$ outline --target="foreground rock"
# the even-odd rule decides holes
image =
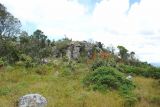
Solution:
[[[29,94],[22,96],[19,100],[19,107],[45,107],[47,105],[47,101],[45,97],[44,97],[39,94]]]

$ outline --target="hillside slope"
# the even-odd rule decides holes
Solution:
[[[0,107],[17,107],[16,105],[19,97],[26,94],[31,93],[38,93],[46,97],[48,101],[48,106],[46,107],[124,107],[126,101],[123,97],[118,94],[118,91],[115,90],[104,92],[95,91],[89,90],[83,86],[82,80],[89,71],[89,68],[87,64],[81,63],[77,63],[75,64],[72,72],[70,72],[69,68],[68,70],[67,63],[59,60],[55,63],[49,64],[48,65],[38,66],[34,68],[27,68],[19,66],[8,66],[0,69],[0,103]],[[136,84],[136,88],[134,89],[134,93],[137,97],[138,99],[136,102],[134,107],[159,107],[160,103],[160,87],[158,82],[159,81],[154,79],[137,76],[133,76],[133,80]]]

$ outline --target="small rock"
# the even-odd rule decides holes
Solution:
[[[130,75],[129,74],[126,78],[126,79],[131,80],[132,80],[133,77]]]
[[[44,97],[39,94],[29,94],[22,96],[19,100],[19,107],[45,107],[47,105],[47,101],[45,97]]]

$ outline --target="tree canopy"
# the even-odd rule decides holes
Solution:
[[[0,3],[0,33],[1,39],[5,37],[5,38],[11,36],[15,36],[19,33],[20,33],[21,22],[10,13],[8,12],[6,8],[5,8],[3,4]]]

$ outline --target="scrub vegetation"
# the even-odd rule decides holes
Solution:
[[[160,68],[154,66],[146,62],[141,61],[135,57],[135,52],[127,50],[124,46],[117,46],[116,48],[118,52],[115,51],[115,47],[106,47],[103,43],[95,41],[74,41],[66,37],[56,41],[54,40],[50,40],[42,31],[38,29],[30,35],[25,31],[21,31],[21,22],[10,13],[7,10],[3,4],[0,4],[0,107],[17,107],[18,101],[20,97],[26,94],[35,93],[41,94],[46,98],[48,102],[47,107],[159,107],[160,103]]]

